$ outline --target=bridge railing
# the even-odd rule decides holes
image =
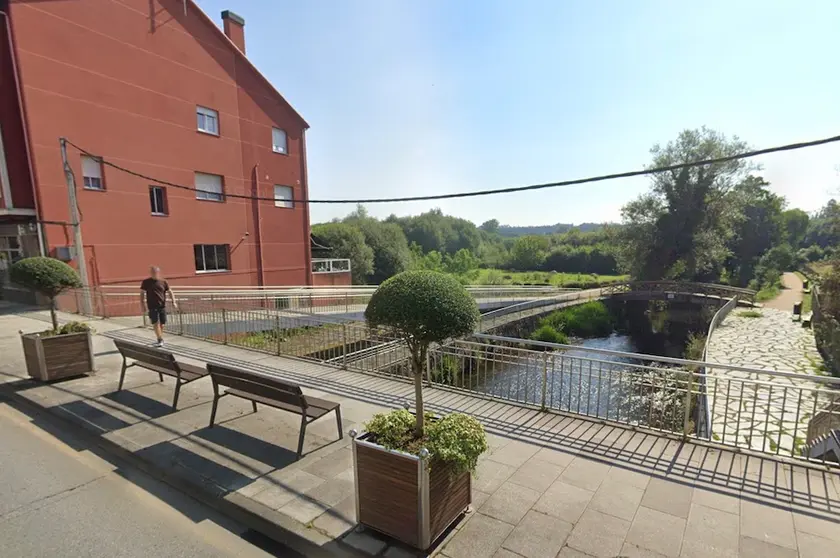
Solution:
[[[547,410],[562,411],[773,455],[803,459],[809,419],[817,409],[825,409],[828,414],[840,414],[840,406],[831,404],[840,399],[840,379],[671,358],[477,334],[468,339],[459,339],[432,352],[429,373],[431,383]],[[817,461],[826,465],[825,457]]]
[[[700,394],[698,398],[698,417],[697,432],[698,436],[709,437],[712,431],[712,411],[709,401],[708,387],[706,380],[706,365],[699,369],[699,380]],[[712,337],[716,329],[737,306],[739,297],[735,296],[715,313],[710,323],[707,333],[702,356],[703,362],[707,362],[707,354]]]
[[[200,303],[205,307],[212,307],[216,310],[266,310],[334,314],[362,314],[376,287],[354,288],[241,288],[205,289],[189,287],[173,287],[173,292],[180,303]],[[139,287],[131,287],[96,287],[69,291],[58,298],[58,305],[61,310],[95,317],[116,318],[132,318],[136,321],[143,321]],[[546,287],[493,286],[470,286],[466,289],[480,304],[492,305],[541,299],[578,291],[573,289]]]
[[[674,281],[660,280],[662,281],[629,281],[616,283],[605,286],[603,290],[605,296],[616,295],[634,292],[656,294],[670,293],[675,294],[691,294],[729,298],[736,296],[744,300],[753,301],[757,292],[749,289],[709,283]]]

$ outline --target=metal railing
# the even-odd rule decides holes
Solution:
[[[561,294],[523,302],[487,312],[482,314],[478,330],[480,332],[486,332],[502,325],[569,305],[573,302],[595,300],[601,298],[601,289],[597,288]]]
[[[349,273],[351,270],[351,260],[347,259],[312,259],[311,268],[312,273]]]
[[[269,310],[362,316],[376,287],[352,288],[268,288],[202,289],[172,287],[178,303],[200,302],[217,310]],[[139,288],[115,287],[95,287],[70,291],[60,296],[58,302],[60,309],[76,313],[102,317],[134,317],[139,319],[142,315]],[[466,288],[479,304],[487,308],[557,296],[561,293],[578,292],[572,289],[533,287],[498,287],[472,286]],[[84,309],[88,301],[88,310]]]
[[[831,425],[840,411],[840,379],[786,372],[765,370],[479,334],[430,348],[425,379],[434,386],[542,409],[566,412],[724,445],[801,459],[810,418],[822,410]],[[267,353],[298,358],[373,374],[399,378],[410,377],[409,353],[405,343],[386,330],[370,328],[362,321],[340,317],[298,312],[290,309],[230,307],[211,297],[184,298],[170,319],[169,332]],[[132,304],[140,305],[136,295]]]
[[[699,379],[699,390],[701,394],[698,399],[698,420],[697,431],[698,435],[704,436],[708,437],[712,431],[712,410],[709,402],[706,378],[706,367],[705,365],[699,369],[700,374]],[[717,328],[737,306],[739,297],[735,296],[717,311],[710,322],[704,345],[702,356],[703,363],[707,362],[707,355],[713,334]]]
[[[615,283],[604,286],[602,293],[606,296],[629,294],[633,293],[642,296],[649,296],[675,294],[711,296],[729,299],[736,296],[743,300],[753,302],[756,294],[753,290],[725,285],[707,283],[674,281],[628,281]]]
[[[813,414],[824,408],[829,422],[839,409],[831,404],[840,399],[840,379],[709,363],[478,334],[467,340],[458,340],[432,353],[431,381],[492,397],[681,435],[720,444],[800,459],[805,448],[808,424]],[[706,412],[701,401],[708,400]]]

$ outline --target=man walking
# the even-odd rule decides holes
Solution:
[[[151,275],[141,283],[141,306],[145,314],[147,312],[150,320],[153,325],[157,340],[156,346],[160,347],[164,344],[163,337],[163,333],[164,327],[167,321],[166,308],[166,295],[168,292],[173,308],[177,309],[177,304],[173,292],[171,291],[167,282],[161,278],[160,269],[156,266],[151,266],[150,271]]]

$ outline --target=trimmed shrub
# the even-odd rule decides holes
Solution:
[[[76,271],[66,263],[53,258],[43,257],[30,257],[18,261],[9,268],[9,275],[12,282],[41,294],[49,299],[52,323],[54,332],[59,330],[58,322],[55,310],[55,298],[64,291],[83,286]]]

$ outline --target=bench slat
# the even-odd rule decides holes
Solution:
[[[237,390],[233,388],[225,389],[225,393],[239,397],[269,406],[291,412],[300,415],[304,412],[299,406],[290,404],[270,398],[257,395],[249,392]],[[326,409],[318,407],[307,407],[305,410],[306,416],[314,420],[328,414],[333,409]]]
[[[300,411],[306,407],[306,401],[299,386],[289,384],[278,379],[255,373],[213,364],[208,364],[208,371],[215,382],[219,385],[256,396],[278,401],[296,408]]]
[[[151,348],[115,340],[114,343],[118,350],[124,357],[129,358],[142,363],[149,364],[164,368],[173,372],[177,372],[174,355],[160,351]]]
[[[324,409],[326,413],[334,409],[340,407],[341,404],[330,401],[310,396],[304,396],[310,408],[314,407],[320,409]]]

